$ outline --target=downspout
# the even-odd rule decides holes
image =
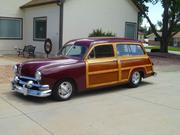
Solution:
[[[139,40],[139,36],[140,24],[140,12],[138,12],[137,21],[137,40]]]
[[[57,4],[59,7],[59,50],[62,48],[63,44],[63,21],[64,17],[63,19],[64,11],[64,4],[65,0],[57,0]]]

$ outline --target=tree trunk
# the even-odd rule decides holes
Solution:
[[[163,53],[168,53],[168,45],[169,41],[165,40],[167,39],[163,40],[163,37],[160,42],[160,52]]]
[[[169,44],[168,40],[169,42],[168,37],[169,39],[168,34],[168,23],[169,11],[168,13],[169,8],[169,4],[168,0],[164,0],[163,4],[164,8],[163,19],[163,24],[162,37],[161,41],[160,52],[164,53],[168,53],[168,42]]]

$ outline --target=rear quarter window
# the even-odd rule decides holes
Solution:
[[[117,51],[119,56],[129,56],[130,55],[129,51],[130,52],[128,45],[126,45],[120,44],[122,45],[117,45]]]
[[[129,47],[131,51],[130,50],[131,54],[132,55],[144,55],[144,51],[140,45],[130,45]]]
[[[117,51],[119,56],[134,56],[143,55],[146,53],[144,51],[140,45],[132,44],[134,45],[124,44],[118,44],[117,47]]]

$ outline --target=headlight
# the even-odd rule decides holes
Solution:
[[[41,79],[41,72],[40,71],[36,71],[35,75],[35,79],[38,81],[42,80]]]
[[[13,71],[16,75],[18,71],[17,65],[14,65],[13,67]]]

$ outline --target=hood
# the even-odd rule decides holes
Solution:
[[[80,60],[76,59],[63,56],[59,56],[59,57],[44,59],[42,59],[30,61],[25,62],[19,65],[21,77],[22,76],[34,77],[35,73],[37,70],[42,71],[40,70],[47,69],[50,65],[52,68],[53,64],[55,67],[55,65],[57,66],[58,65],[60,66],[67,65],[76,63]]]

